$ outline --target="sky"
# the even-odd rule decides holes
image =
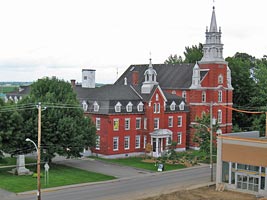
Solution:
[[[39,78],[55,76],[66,81],[74,79],[81,83],[82,69],[96,69],[96,83],[112,83],[132,64],[148,64],[151,53],[152,63],[162,63],[172,54],[183,55],[185,47],[204,43],[206,26],[210,26],[212,6],[215,6],[217,25],[221,27],[222,33],[222,41],[224,45],[224,57],[232,56],[237,52],[244,52],[259,58],[267,54],[267,0],[261,0],[140,0],[4,0],[0,0],[0,81],[35,81]]]

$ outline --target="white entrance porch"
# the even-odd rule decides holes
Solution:
[[[159,129],[157,130],[156,130],[151,133],[150,132],[151,139],[151,143],[153,151],[152,152],[152,156],[155,157],[161,157],[163,152],[164,152],[166,146],[166,142],[172,135],[172,131],[171,131],[168,129]]]

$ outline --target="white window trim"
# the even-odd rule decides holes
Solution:
[[[141,123],[142,121],[140,117],[136,118],[136,130],[142,129],[141,128]],[[137,123],[138,125],[137,121],[139,121],[139,127],[137,127]]]
[[[159,121],[160,123],[159,119],[160,120],[159,118],[154,118],[154,122],[153,120],[154,124],[153,127],[154,125],[154,130],[160,129],[159,128],[159,123],[160,125]],[[157,127],[155,127],[155,121],[157,121]]]
[[[180,145],[182,144],[182,132],[178,132],[177,135],[177,144]],[[180,135],[180,140],[179,137],[179,133]]]
[[[115,112],[121,112],[121,106],[122,106],[120,102],[118,102],[115,106]]]
[[[130,130],[130,122],[131,122],[130,118],[125,118],[125,130]],[[128,128],[127,125],[127,121],[128,123]]]
[[[135,140],[135,147],[136,149],[140,149],[141,143],[140,145],[141,141],[141,136],[140,135],[136,135]],[[137,143],[137,141],[138,141],[138,142]]]
[[[94,112],[98,112],[99,110],[99,106],[97,102],[95,101],[93,105]]]
[[[138,112],[142,112],[144,108],[143,109],[144,104],[141,102],[140,102],[137,107]]]
[[[147,118],[144,118],[144,130],[147,130]]]
[[[126,111],[128,112],[132,112],[132,110],[133,104],[130,102],[129,102],[126,107]]]
[[[222,110],[218,110],[217,116],[218,115],[217,117],[219,118],[217,119],[219,124],[223,123],[222,122]]]
[[[100,141],[100,135],[96,135],[96,145],[95,149],[98,150],[100,150],[100,143],[101,139]]]
[[[101,119],[100,118],[96,118],[96,124],[95,122],[96,126],[96,129],[99,130],[100,130],[101,124]]]
[[[179,106],[180,111],[181,110],[184,110],[185,106],[185,103],[182,101]]]
[[[120,119],[116,118],[114,119],[113,120],[113,131],[118,131],[119,129],[119,120]],[[114,127],[116,120],[118,122],[118,126],[116,130],[115,127],[115,125]]]
[[[144,136],[143,139],[144,137],[144,142],[143,146],[144,150],[146,148],[147,140],[147,136],[145,134]]]
[[[223,75],[221,73],[218,77],[218,84],[223,84]]]
[[[85,111],[87,111],[88,107],[88,106],[85,100],[84,102],[83,100],[82,104],[84,112]]]
[[[130,148],[130,136],[125,136],[124,139],[124,148],[125,150],[129,150]],[[125,147],[126,145],[125,146],[126,142],[126,138],[128,140],[127,143],[128,143],[128,147]]]
[[[222,102],[223,96],[222,90],[219,90],[218,93],[218,102]]]
[[[170,106],[170,110],[173,111],[175,110],[176,103],[173,101]]]
[[[113,151],[118,151],[119,149],[119,137],[113,137]],[[115,140],[117,143],[117,148],[114,148],[114,144]]]

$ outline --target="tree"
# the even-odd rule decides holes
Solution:
[[[31,90],[29,95],[20,102],[20,104],[36,106],[40,102],[43,104],[42,108],[47,108],[42,111],[41,122],[42,120],[42,126],[41,130],[42,134],[41,141],[42,156],[45,160],[49,161],[57,154],[65,156],[80,156],[80,152],[86,147],[95,145],[95,137],[96,129],[90,118],[84,116],[83,110],[81,108],[72,89],[70,84],[61,80],[55,78],[49,79],[50,78],[39,79],[39,80],[31,85]],[[25,135],[23,139],[28,137],[34,141],[37,141],[37,122],[38,116],[37,109],[27,109],[22,112],[22,116],[24,120],[24,124],[23,131]]]
[[[192,45],[190,48],[189,46],[185,47],[184,55],[185,57],[184,63],[196,63],[196,62],[201,60],[203,56],[203,46],[200,42],[198,46],[196,45]]]
[[[164,61],[165,64],[179,64],[183,63],[183,60],[181,56],[178,57],[175,53],[175,55],[170,55],[167,60]]]
[[[196,132],[194,136],[193,141],[198,143],[200,148],[200,151],[204,152],[206,155],[206,156],[210,154],[210,115],[208,114],[206,114],[202,116],[202,118],[197,117],[195,121],[196,123],[197,124],[193,126],[196,130]],[[215,134],[219,127],[217,123],[212,127],[213,129],[213,134],[214,132]],[[217,144],[216,143],[216,137],[213,137],[213,144]],[[215,145],[213,145],[213,152],[216,152],[216,148]]]

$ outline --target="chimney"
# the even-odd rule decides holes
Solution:
[[[132,74],[132,85],[138,85],[139,73],[138,71],[133,71]]]
[[[76,81],[77,80],[73,79],[72,78],[71,83],[73,89],[76,85],[76,83],[75,85]]]

